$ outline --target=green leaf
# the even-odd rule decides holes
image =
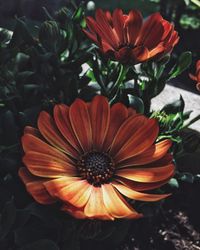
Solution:
[[[185,105],[185,103],[183,98],[180,94],[180,98],[177,100],[171,103],[164,106],[161,111],[163,111],[167,114],[175,114],[179,112],[183,112]]]
[[[192,61],[192,53],[189,51],[185,52],[183,52],[180,56],[176,65],[174,65],[174,66],[169,73],[168,80],[172,79],[178,76],[179,75],[189,67]]]
[[[39,32],[39,39],[43,47],[48,51],[53,52],[57,52],[60,46],[62,35],[61,37],[61,32],[57,22],[55,21],[45,21],[41,26]]]
[[[79,21],[77,22],[81,21],[82,17],[83,19],[84,11],[84,3],[81,3],[79,7],[76,11],[73,16],[73,20],[75,21]]]
[[[136,113],[139,113],[143,114],[144,112],[144,104],[141,98],[139,98],[139,97],[128,94],[129,106],[133,108],[138,112]]]
[[[44,239],[37,241],[21,248],[20,250],[59,250],[59,248],[53,241],[45,239]]]
[[[30,32],[25,22],[22,20],[18,18],[17,17],[17,21],[12,38],[10,42],[10,46],[13,47],[17,46],[24,42],[25,42],[30,45],[35,45],[35,41]]]
[[[168,183],[172,188],[179,188],[179,184],[177,180],[178,179],[173,178],[171,179],[170,180]]]
[[[12,199],[6,203],[0,218],[0,240],[4,239],[10,231],[11,230],[16,218],[16,210],[13,199]]]
[[[181,181],[189,183],[193,183],[194,182],[194,178],[193,174],[189,173],[184,173],[182,174],[181,174],[179,178],[180,178]]]

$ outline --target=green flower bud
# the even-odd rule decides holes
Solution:
[[[43,47],[48,51],[53,52],[57,52],[59,49],[61,41],[61,37],[62,38],[60,29],[57,23],[58,22],[52,21],[45,21],[41,26],[39,33],[39,39]]]

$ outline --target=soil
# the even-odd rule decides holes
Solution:
[[[127,238],[118,250],[200,250],[200,202],[199,198],[200,182],[195,184],[183,184],[180,189],[181,193],[178,192],[166,201],[160,213],[156,216],[152,222],[151,218],[148,223],[147,219],[138,221],[131,229],[128,239]]]

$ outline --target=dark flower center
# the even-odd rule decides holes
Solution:
[[[131,50],[135,48],[135,47],[137,47],[132,44],[128,43],[123,43],[125,44],[120,44],[118,48],[118,50],[122,49],[123,48],[127,48],[127,50],[130,49]]]
[[[95,186],[99,186],[102,184],[107,183],[112,176],[113,176],[115,168],[113,162],[111,158],[108,154],[99,152],[90,152],[83,155],[82,155],[77,164],[77,167],[79,172],[83,178],[87,179],[87,181],[91,184]]]

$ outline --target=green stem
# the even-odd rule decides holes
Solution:
[[[197,116],[190,121],[181,128],[181,130],[182,130],[189,127],[190,125],[194,123],[200,119],[200,115]]]
[[[112,87],[110,91],[111,96],[115,94],[116,91],[117,93],[117,91],[122,83],[123,83],[124,78],[126,75],[128,71],[129,67],[122,65],[120,65],[120,71],[118,77],[116,81]]]

